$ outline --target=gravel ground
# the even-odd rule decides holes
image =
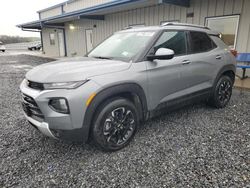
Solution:
[[[77,144],[54,140],[43,136],[26,122],[22,113],[18,86],[24,77],[25,72],[33,66],[49,60],[27,55],[20,55],[16,56],[0,56],[0,144],[0,187],[103,187],[107,186],[114,187],[240,187],[250,187],[250,92],[241,93],[235,90],[231,101],[228,107],[224,109],[215,109],[208,107],[204,104],[199,104],[176,111],[147,122],[142,126],[130,145],[122,150],[114,153],[105,153],[88,144]]]

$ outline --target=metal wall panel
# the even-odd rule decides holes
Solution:
[[[63,11],[66,13],[82,9],[95,6],[101,4],[106,3],[111,1],[113,0],[76,0],[71,2],[64,4],[63,7]],[[62,7],[60,6],[47,10],[43,11],[39,14],[41,14],[41,19],[43,19],[55,16],[62,14]]]
[[[234,14],[233,13],[234,0],[226,0],[224,8],[224,15]]]
[[[77,10],[86,8],[94,6],[105,3],[112,1],[113,0],[77,0],[72,2],[66,3],[63,7],[63,8],[66,13],[69,12],[75,11]]]
[[[41,17],[41,19],[43,19],[59,15],[63,12],[62,11],[61,7],[58,7],[51,9],[40,13]]]
[[[86,54],[85,37],[85,30],[91,28],[93,29],[94,41],[94,45],[96,45],[109,36],[114,32],[131,25],[137,24],[154,25],[159,25],[163,21],[179,20],[182,22],[204,25],[206,17],[236,14],[241,14],[240,19],[239,28],[236,47],[239,52],[250,52],[250,13],[249,9],[250,5],[250,0],[191,0],[191,5],[189,8],[166,4],[162,4],[153,6],[130,10],[106,15],[104,21],[90,20],[77,20],[66,24],[66,35],[68,55],[71,56],[71,54],[82,55]],[[69,24],[73,24],[77,27],[74,31],[69,29]],[[194,13],[194,17],[187,18],[187,13]]]
[[[58,37],[58,33],[57,35],[58,30],[54,29],[51,29],[45,28],[42,30],[43,42],[43,49],[46,55],[50,56],[51,57],[58,57],[59,55],[59,48]],[[50,45],[50,33],[54,33],[55,35],[55,45]]]
[[[250,0],[244,0],[244,3],[242,8],[242,12],[239,25],[238,39],[237,42],[237,50],[240,52],[250,52],[250,43],[250,10],[249,12],[250,5]]]
[[[242,11],[243,3],[244,5],[243,1],[245,0],[234,0],[233,5],[233,14],[238,14]]]

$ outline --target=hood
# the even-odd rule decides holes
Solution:
[[[62,60],[57,61],[44,64],[36,67],[29,71],[26,75],[26,79],[36,82],[42,83],[59,82],[65,82],[85,80],[94,76],[111,73],[125,70],[129,68],[130,63],[125,62],[116,60],[112,60],[98,59],[86,57],[79,58],[74,58]]]

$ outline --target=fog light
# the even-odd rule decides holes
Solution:
[[[65,114],[69,114],[69,108],[67,100],[64,98],[54,98],[50,100],[49,103],[50,108],[55,111],[61,113]]]

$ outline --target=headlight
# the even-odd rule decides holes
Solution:
[[[49,104],[50,108],[55,111],[61,113],[65,114],[69,114],[69,108],[67,100],[64,98],[52,98],[51,100],[50,98]]]
[[[43,84],[45,90],[46,89],[74,89],[82,85],[88,81],[89,80],[85,80],[83,81],[69,82],[65,82],[51,83],[47,83]]]

